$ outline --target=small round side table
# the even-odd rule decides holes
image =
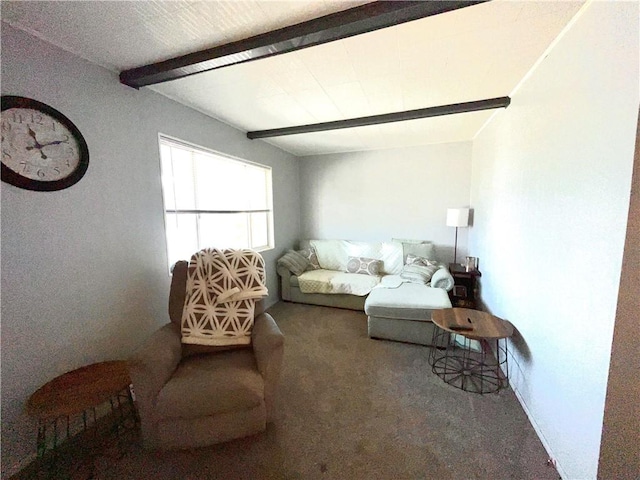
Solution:
[[[434,329],[432,345],[442,345],[430,350],[429,361],[433,372],[447,383],[463,390],[481,394],[492,393],[508,386],[508,338],[513,335],[513,327],[511,323],[483,311],[462,308],[439,309],[432,312],[432,321],[438,328]]]
[[[131,382],[126,361],[108,361],[82,367],[59,376],[44,385],[31,395],[26,406],[27,414],[38,420],[37,453],[45,465],[49,478],[59,478],[60,474],[67,478],[78,478],[77,473],[70,472],[72,463],[77,463],[79,452],[90,457],[91,463],[88,474],[89,479],[93,472],[93,459],[98,449],[104,447],[108,440],[115,439],[122,451],[123,430],[134,430],[140,424],[130,387]]]

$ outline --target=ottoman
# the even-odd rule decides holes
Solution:
[[[446,290],[439,288],[433,288],[422,284],[410,283],[404,283],[396,288],[374,288],[367,297],[365,304],[365,312],[368,316],[368,337],[377,338],[431,346],[434,326],[431,320],[432,311],[452,307]]]

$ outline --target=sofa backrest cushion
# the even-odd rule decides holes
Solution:
[[[435,246],[431,242],[420,240],[398,239],[393,239],[394,242],[398,242],[402,244],[404,261],[406,264],[407,255],[412,254],[416,256],[426,258],[432,260],[436,260],[435,251]]]
[[[310,245],[315,249],[320,267],[324,269],[344,272],[346,269],[348,258],[350,255],[350,242],[343,240],[322,240],[310,240]]]
[[[380,247],[381,249],[380,257],[383,262],[383,273],[387,274],[396,275],[401,273],[403,266],[403,252],[402,245],[397,242],[382,242]]]
[[[397,242],[365,242],[341,240],[310,240],[309,245],[314,247],[316,251],[320,267],[324,269],[344,272],[347,268],[349,257],[363,257],[381,260],[383,263],[381,274],[400,274],[403,266],[403,251],[402,244]],[[304,245],[303,241],[300,245]]]

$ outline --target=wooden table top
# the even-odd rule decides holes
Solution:
[[[483,311],[463,308],[450,308],[446,309],[434,310],[432,314],[432,321],[439,327],[447,331],[454,333],[461,334],[468,338],[475,339],[498,339],[510,337],[513,333],[513,325],[507,321]]]
[[[52,380],[33,393],[27,402],[26,411],[30,416],[43,420],[81,413],[87,409],[97,406],[107,401],[116,394],[129,386],[131,381],[126,361],[107,361],[86,366],[66,373]]]

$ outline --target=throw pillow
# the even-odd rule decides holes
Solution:
[[[349,257],[347,264],[347,273],[363,274],[367,275],[376,276],[380,275],[380,272],[382,268],[382,261],[375,259],[363,257]]]
[[[432,259],[436,259],[435,252],[435,246],[431,242],[418,240],[400,239],[395,239],[394,237],[393,241],[402,243],[403,250],[405,263],[408,255],[411,254],[422,257]]]
[[[278,258],[277,264],[285,267],[291,272],[295,275],[298,276],[305,272],[309,265],[309,261],[307,257],[298,252],[292,250],[288,250],[286,254],[279,259]]]
[[[306,270],[317,270],[321,268],[318,259],[316,251],[314,247],[310,245],[310,247],[297,252],[306,257],[309,263]]]
[[[437,262],[436,262],[424,257],[418,256],[412,254],[408,254],[406,260],[405,265],[411,265],[434,266],[438,266]]]
[[[414,263],[415,264],[409,264],[404,266],[401,275],[400,275],[402,279],[410,283],[415,283],[428,284],[432,276],[440,267],[433,265],[426,266]]]

